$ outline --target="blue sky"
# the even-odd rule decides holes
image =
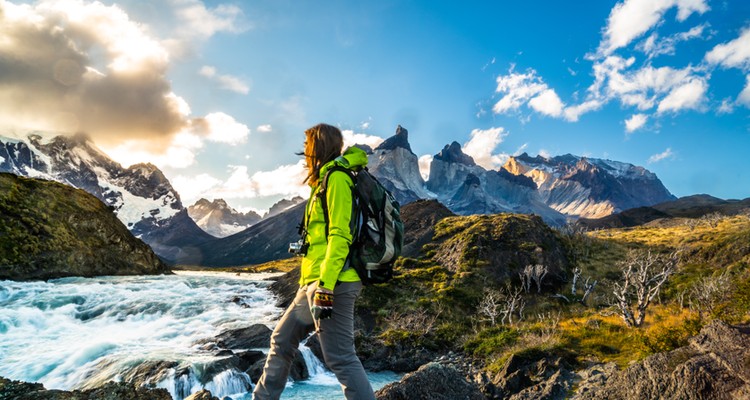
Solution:
[[[276,1],[233,2],[192,0],[92,2],[80,0],[25,2],[0,0],[0,20],[11,40],[0,43],[0,53],[17,62],[8,64],[0,96],[5,124],[60,131],[85,130],[104,151],[123,163],[152,162],[161,167],[188,205],[201,197],[224,197],[233,207],[263,209],[282,197],[307,193],[297,183],[302,163],[293,153],[301,148],[304,129],[320,121],[341,126],[349,140],[375,143],[393,134],[398,123],[409,129],[413,151],[425,162],[452,140],[460,142],[486,168],[498,168],[509,156],[523,151],[551,156],[569,153],[634,163],[655,172],[676,196],[705,193],[724,198],[750,197],[750,85],[750,1],[677,0],[472,2],[415,1],[346,2]],[[38,84],[52,69],[53,84]],[[36,52],[20,45],[34,40]]]

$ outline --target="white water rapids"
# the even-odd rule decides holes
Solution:
[[[172,368],[162,368],[162,373],[151,377],[149,383],[168,389],[174,399],[179,400],[205,387],[218,397],[230,396],[233,400],[250,399],[252,385],[248,375],[236,369],[230,368],[211,376],[204,376],[206,367],[223,357],[200,348],[199,340],[213,338],[223,331],[245,327],[259,323],[272,327],[282,310],[274,306],[276,301],[268,289],[268,274],[185,273],[167,276],[100,277],[96,278],[67,278],[41,282],[22,282],[0,281],[0,375],[9,379],[43,383],[46,388],[67,390],[93,388],[111,380],[119,381],[126,380],[135,368],[150,363],[169,362]],[[341,390],[336,379],[305,346],[300,346],[310,374],[308,381],[289,382],[282,399],[343,398]],[[399,378],[394,373],[371,373],[370,378],[375,389]]]

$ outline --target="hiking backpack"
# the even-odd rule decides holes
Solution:
[[[328,179],[331,173],[338,171],[346,173],[353,180],[352,195],[352,217],[350,226],[353,238],[344,269],[351,267],[355,269],[364,285],[388,282],[393,276],[393,263],[400,256],[403,243],[403,225],[400,215],[400,206],[391,193],[365,168],[355,171],[339,166],[333,166],[325,175],[317,195],[321,200],[325,222],[326,238],[328,235],[329,219],[326,201],[326,191]]]

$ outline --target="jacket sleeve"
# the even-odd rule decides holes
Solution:
[[[329,216],[329,230],[325,257],[320,267],[320,286],[333,291],[349,252],[349,247],[352,242],[352,234],[350,230],[350,224],[352,213],[352,181],[346,173],[336,171],[330,174],[327,185],[326,194],[326,200]]]

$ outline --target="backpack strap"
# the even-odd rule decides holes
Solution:
[[[316,195],[320,200],[325,222],[325,235],[326,241],[328,240],[330,219],[328,210],[326,194],[329,177],[333,172],[340,171],[346,173],[354,184],[355,177],[352,171],[344,167],[338,166],[332,166],[326,173],[320,185],[320,189]]]

